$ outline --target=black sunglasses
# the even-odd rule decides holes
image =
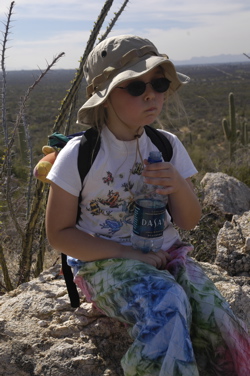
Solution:
[[[155,91],[159,93],[163,93],[167,91],[168,90],[171,83],[167,78],[163,77],[159,78],[158,78],[151,80],[152,81],[146,83],[142,81],[138,80],[137,81],[133,81],[130,83],[125,87],[118,87],[116,88],[127,90],[130,95],[135,97],[141,95],[145,92],[147,83],[148,84],[152,84],[151,85]]]

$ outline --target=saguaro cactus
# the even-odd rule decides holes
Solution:
[[[237,129],[236,124],[235,104],[234,101],[234,94],[231,92],[229,95],[229,122],[225,117],[222,121],[222,125],[225,137],[229,143],[230,160],[232,161],[233,160],[237,145],[237,140],[239,132]]]
[[[248,127],[247,120],[245,119],[243,119],[241,123],[241,142],[243,146],[246,146],[249,142],[248,131]]]

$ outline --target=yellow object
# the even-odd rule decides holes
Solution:
[[[43,146],[42,150],[45,155],[37,164],[34,169],[33,172],[34,177],[43,182],[49,183],[51,181],[47,180],[47,176],[57,156],[58,152],[57,150],[50,146]]]

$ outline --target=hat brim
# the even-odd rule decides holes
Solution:
[[[186,76],[182,74],[177,73],[173,63],[165,56],[158,56],[146,55],[141,59],[134,64],[124,68],[120,70],[118,74],[116,74],[114,78],[111,78],[105,82],[105,88],[94,93],[83,105],[78,112],[77,123],[87,124],[87,116],[88,110],[92,108],[100,105],[104,103],[111,91],[118,85],[125,81],[137,78],[141,76],[155,68],[155,67],[160,66],[163,68],[165,77],[171,81],[170,86],[168,90],[171,94],[180,88],[182,85],[187,83],[190,79]]]

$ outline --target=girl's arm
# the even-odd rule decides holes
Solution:
[[[194,191],[192,183],[190,178],[184,179],[171,163],[165,162],[153,164],[149,164],[145,161],[146,165],[143,174],[145,178],[145,182],[151,184],[162,186],[158,191],[159,194],[168,195],[168,204],[174,223],[182,229],[189,230],[193,228],[199,221],[201,214],[201,208],[197,197]]]
[[[76,222],[78,206],[78,197],[72,195],[53,183],[51,184],[46,213],[46,230],[48,239],[52,247],[59,252],[64,253],[75,258],[85,261],[92,261],[111,258],[119,258],[136,259],[154,266],[159,269],[164,269],[169,259],[169,255],[165,252],[161,251],[157,253],[152,252],[145,254],[129,246],[125,246],[119,243],[93,236],[76,228]]]

